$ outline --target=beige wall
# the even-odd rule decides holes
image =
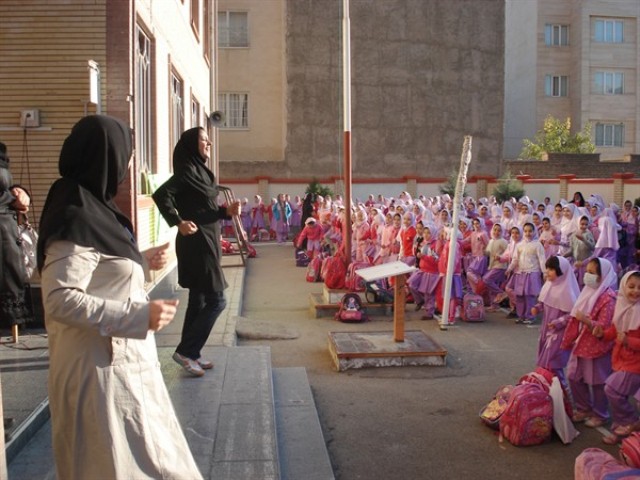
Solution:
[[[220,129],[219,134],[221,164],[234,161],[280,162],[284,161],[285,113],[286,94],[285,87],[285,0],[219,0],[218,11],[239,11],[248,12],[249,48],[219,48],[218,53],[218,92],[249,93],[249,129]]]

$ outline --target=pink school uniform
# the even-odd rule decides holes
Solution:
[[[495,311],[499,308],[498,296],[504,293],[503,285],[505,281],[505,274],[509,261],[502,261],[501,257],[505,252],[508,246],[507,241],[503,238],[500,224],[495,224],[492,230],[492,237],[486,248],[486,252],[488,256],[488,270],[482,278],[482,282],[486,289],[491,304],[490,308]]]
[[[557,376],[564,388],[569,389],[565,378],[564,371],[570,356],[570,350],[561,348],[564,332],[570,318],[570,313],[580,292],[579,287],[574,275],[571,265],[567,259],[556,255],[561,273],[554,281],[547,280],[541,290],[538,298],[539,302],[535,307],[538,312],[542,311],[543,315],[538,345],[537,366],[550,370]]]
[[[310,259],[312,258],[320,252],[321,248],[321,241],[324,235],[324,231],[322,226],[316,222],[315,218],[309,217],[305,222],[305,226],[302,230],[298,238],[297,243],[298,248],[300,249],[305,239],[307,240],[307,253]]]
[[[571,311],[571,317],[565,331],[562,343],[562,349],[572,348],[567,374],[576,408],[575,417],[580,420],[594,416],[596,423],[601,423],[609,417],[608,404],[603,385],[611,372],[611,351],[614,343],[600,340],[592,334],[592,327],[597,325],[606,330],[611,324],[614,312],[616,295],[613,289],[617,284],[617,279],[613,265],[605,259],[594,259],[599,262],[601,274],[600,283],[596,286],[585,285]],[[590,316],[589,326],[579,320],[577,316]]]
[[[605,208],[601,216],[598,220],[597,226],[598,224],[599,235],[595,245],[594,256],[607,259],[611,262],[613,266],[617,268],[617,253],[619,248],[618,233],[619,227],[615,214],[611,208]]]
[[[611,326],[604,331],[603,341],[615,340],[612,356],[612,363],[613,373],[606,379],[605,393],[609,401],[615,433],[624,435],[630,433],[630,429],[639,419],[638,412],[634,404],[630,402],[630,397],[637,396],[640,391],[640,301],[638,297],[637,287],[640,283],[640,271],[631,271],[624,275],[621,280]],[[635,291],[631,291],[631,283],[634,284]]]
[[[483,228],[482,221],[480,221],[480,225],[470,235],[470,244],[471,250],[470,255],[470,259],[466,268],[466,272],[467,280],[474,293],[479,293],[478,286],[480,281],[488,269],[488,258],[484,251],[489,243],[489,238],[486,232]],[[477,225],[478,219],[472,221],[472,225]]]

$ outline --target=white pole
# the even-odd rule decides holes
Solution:
[[[351,209],[352,185],[351,144],[351,79],[350,34],[349,0],[343,0],[343,112],[344,134],[344,164],[343,168],[344,186],[344,194],[345,218],[343,228],[343,241],[345,257],[347,266],[351,263],[351,243],[352,232]]]
[[[471,160],[471,156],[472,136],[468,135],[464,137],[463,150],[461,157],[460,169],[456,185],[455,193],[453,201],[453,209],[451,235],[449,242],[449,253],[444,291],[444,301],[442,315],[439,326],[441,330],[446,330],[449,323],[449,314],[451,295],[451,289],[454,271],[454,264],[457,253],[457,245],[458,225],[459,209],[466,184],[468,167]]]

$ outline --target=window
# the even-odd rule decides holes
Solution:
[[[223,93],[218,95],[218,103],[220,110],[225,114],[225,121],[221,128],[248,128],[248,94],[244,93]]]
[[[545,95],[555,97],[568,97],[568,76],[563,76],[545,75]]]
[[[205,59],[209,62],[211,58],[211,38],[210,34],[211,20],[210,0],[205,0],[203,4],[203,43],[204,55]]]
[[[219,47],[249,47],[248,34],[248,16],[247,12],[230,12],[218,12],[218,30],[219,34],[218,43]]]
[[[569,29],[568,25],[546,24],[545,27],[545,44],[548,46],[567,46],[569,43]]]
[[[596,42],[609,43],[623,43],[623,20],[613,20],[597,19],[595,22],[595,33],[594,37]]]
[[[612,147],[624,147],[624,124],[612,124],[596,123],[595,136],[595,146]]]
[[[191,0],[191,26],[197,38],[199,38],[200,11],[200,0]]]
[[[184,101],[183,84],[181,79],[172,71],[170,75],[170,148],[172,149],[179,139],[184,129],[184,118],[183,109]]]
[[[594,90],[596,94],[619,95],[624,93],[624,74],[620,72],[596,72],[594,76]]]
[[[153,157],[152,142],[152,127],[151,122],[152,114],[151,47],[151,40],[140,27],[136,25],[135,64],[136,73],[135,78],[134,102],[135,122],[135,142],[136,158],[139,173],[156,173]]]
[[[199,102],[194,98],[196,97],[192,97],[191,100],[191,128],[200,126],[200,121],[199,123],[200,115],[200,106]]]

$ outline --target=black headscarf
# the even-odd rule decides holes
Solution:
[[[182,176],[185,182],[191,188],[200,192],[208,198],[217,198],[218,191],[213,172],[205,165],[206,159],[201,156],[198,149],[199,141],[199,132],[205,130],[199,126],[185,131],[181,136],[174,149],[173,156],[173,166],[174,174]],[[186,173],[191,167],[195,167],[196,177]],[[209,179],[209,182],[204,182],[197,178],[199,175]]]
[[[0,151],[0,207],[6,207],[10,205],[16,198],[11,194],[10,189],[13,181],[11,174],[8,169],[9,165],[6,158],[6,154]]]
[[[129,258],[135,262],[143,263],[133,235],[133,228],[130,220],[121,212],[113,201],[119,185],[126,177],[132,150],[130,129],[120,120],[108,116],[94,115],[85,117],[76,124],[64,143],[60,154],[59,171],[62,177],[53,184],[48,194],[41,217],[37,256],[39,270],[44,264],[44,252],[47,242],[58,240],[67,240],[86,247],[92,247],[105,254]]]

